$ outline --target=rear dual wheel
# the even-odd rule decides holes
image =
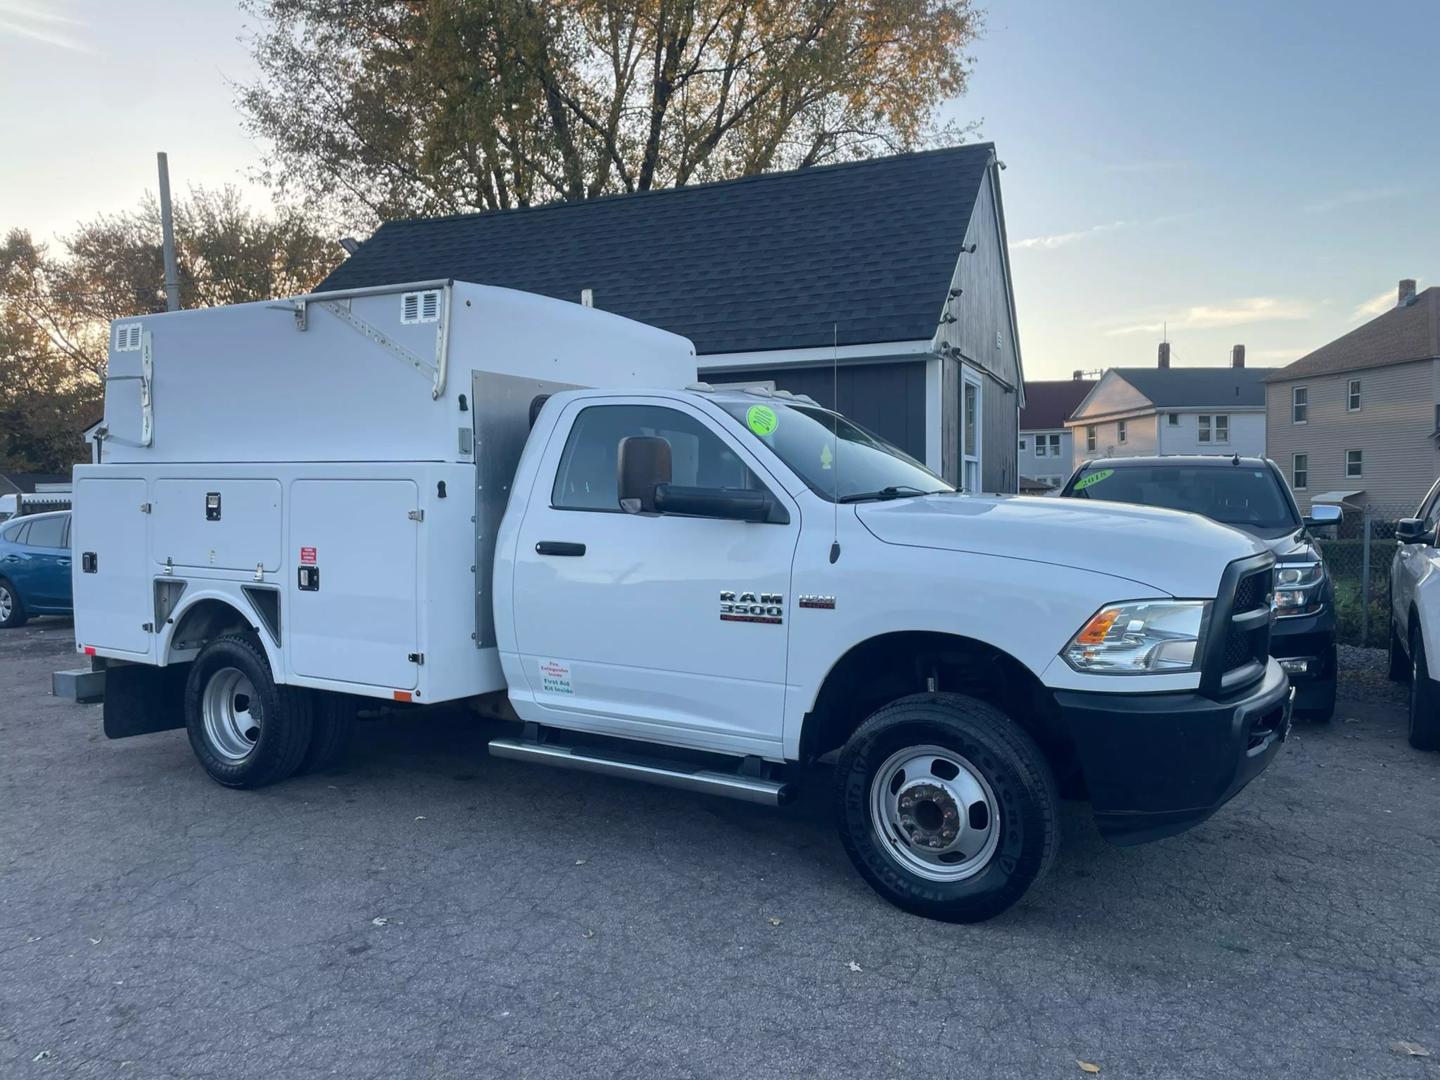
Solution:
[[[882,897],[912,913],[951,922],[976,922],[995,916],[1013,905],[1049,869],[1058,847],[1058,795],[1048,764],[1031,738],[1003,713],[984,702],[958,694],[934,693],[906,697],[878,711],[855,732],[840,755],[837,773],[837,809],[842,842],[859,872]]]
[[[185,689],[185,719],[192,750],[211,778],[228,787],[255,788],[279,781],[299,772],[316,771],[333,766],[345,752],[354,719],[354,701],[346,695],[315,692],[276,684],[260,641],[253,632],[225,635],[208,643],[191,666]]]

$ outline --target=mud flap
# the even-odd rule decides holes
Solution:
[[[145,665],[123,664],[108,667],[105,674],[105,691],[103,713],[103,730],[108,739],[116,739],[182,728],[185,724],[183,710],[184,685],[189,669],[188,665],[157,667]]]

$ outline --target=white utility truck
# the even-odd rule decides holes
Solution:
[[[956,922],[983,919],[1010,907],[1044,871],[1056,852],[1058,790],[1090,798],[1102,833],[1120,844],[1158,838],[1201,822],[1265,767],[1289,731],[1289,683],[1268,653],[1272,557],[1258,540],[1195,516],[1128,505],[959,494],[913,459],[812,401],[777,392],[720,390],[697,384],[694,350],[686,339],[584,306],[463,282],[436,281],[138,318],[113,325],[100,463],[75,469],[73,537],[76,647],[105,669],[105,732],[113,738],[184,726],[201,765],[221,784],[248,789],[333,763],[364,698],[419,704],[461,701],[513,724],[490,743],[491,754],[781,804],[805,765],[832,753],[839,836],[861,874],[884,898],[915,912]]]

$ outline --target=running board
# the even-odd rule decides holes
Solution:
[[[709,770],[688,771],[668,763],[622,760],[555,744],[508,738],[496,738],[489,742],[489,752],[493,756],[637,780],[684,790],[707,793],[770,806],[783,805],[791,800],[794,785],[769,779]]]

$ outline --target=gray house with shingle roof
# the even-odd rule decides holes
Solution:
[[[994,145],[985,143],[687,187],[515,210],[385,223],[318,287],[325,290],[448,278],[523,290],[593,305],[686,336],[695,343],[702,377],[713,383],[761,384],[805,394],[838,408],[967,489],[1016,490],[1016,418],[1023,399],[1023,377]]]
[[[1244,367],[1244,346],[1235,346],[1230,367],[1198,368],[1170,368],[1168,345],[1161,344],[1157,368],[1109,368],[1064,423],[1074,434],[1074,466],[1095,457],[1178,454],[1233,454],[1262,457],[1266,451],[1265,379],[1269,371]]]
[[[1269,453],[1286,472],[1303,507],[1308,508],[1312,499],[1372,505],[1385,514],[1416,507],[1440,471],[1440,288],[1432,287],[1417,293],[1414,279],[1400,281],[1395,307],[1272,374],[1267,385]]]

